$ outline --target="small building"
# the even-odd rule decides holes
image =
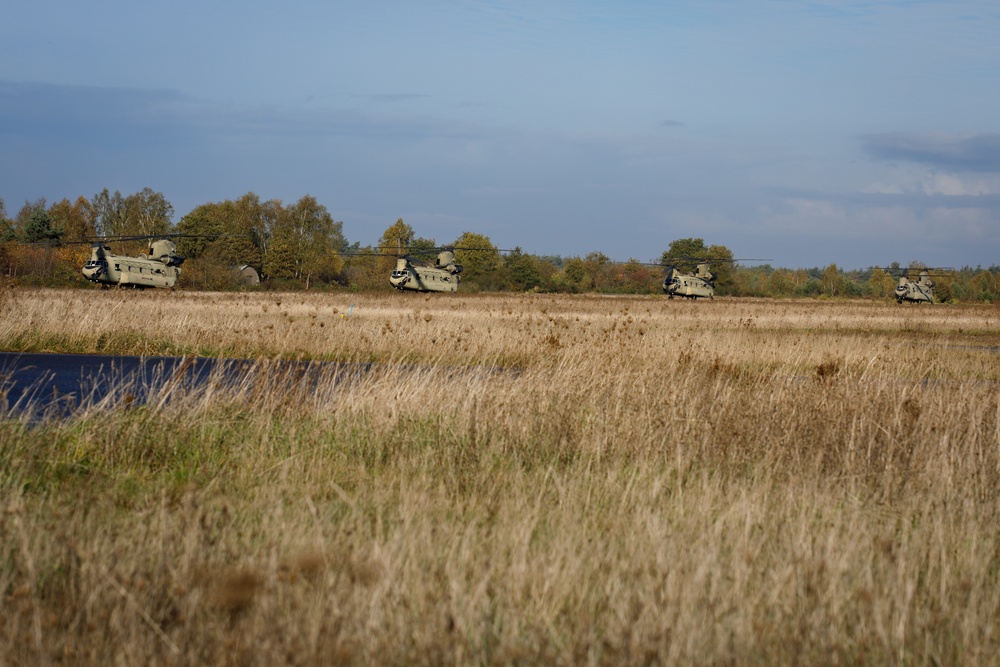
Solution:
[[[248,287],[260,286],[260,278],[258,273],[252,266],[246,265],[235,266],[233,270],[235,279],[241,286]]]

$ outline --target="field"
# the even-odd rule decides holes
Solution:
[[[998,664],[1000,631],[1000,308],[994,306],[900,306],[890,302],[727,300],[692,302],[653,297],[507,295],[138,293],[7,289],[0,297],[0,350],[229,356],[256,360],[256,379],[168,385],[143,406],[131,401],[127,387],[65,419],[28,420],[6,412],[0,429],[0,664],[322,665],[337,664]],[[301,383],[275,359],[374,362],[367,372]]]

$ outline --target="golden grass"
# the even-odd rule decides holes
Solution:
[[[331,295],[69,292],[15,291],[0,306],[0,343],[5,349],[228,354],[261,360],[241,381],[170,386],[144,406],[127,405],[119,394],[85,407],[71,419],[29,424],[11,414],[0,426],[0,595],[0,657],[9,662],[192,664],[515,664],[721,663],[970,664],[995,662],[1000,646],[1000,391],[1000,309],[991,306],[913,307],[860,302],[678,301],[647,297]],[[273,357],[384,362],[369,373],[292,381]]]
[[[166,292],[25,290],[9,292],[0,325],[0,347],[5,350],[154,355],[158,354],[361,361],[407,361],[456,365],[553,366],[576,354],[607,353],[618,349],[659,355],[685,352],[737,358],[751,364],[812,365],[825,355],[847,355],[867,362],[938,353],[948,359],[939,372],[959,377],[995,372],[984,367],[982,349],[1000,347],[1000,314],[994,306],[899,306],[893,303],[792,301],[670,301],[661,297],[620,297],[536,295],[474,295],[253,293],[238,294]],[[960,363],[960,349],[968,353],[967,363]]]

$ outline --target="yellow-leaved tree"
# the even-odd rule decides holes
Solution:
[[[454,252],[457,263],[463,266],[462,280],[473,289],[495,289],[501,264],[500,252],[487,236],[473,232],[464,232],[454,241]]]

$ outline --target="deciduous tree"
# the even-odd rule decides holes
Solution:
[[[409,250],[408,254],[412,257],[426,261],[433,261],[436,257],[439,251],[436,242],[432,239],[419,237],[413,239],[409,245]]]
[[[4,200],[0,197],[0,242],[11,240],[14,238],[13,223],[8,217]]]
[[[200,205],[183,217],[177,226],[177,231],[185,235],[178,240],[178,253],[190,259],[197,259],[206,254],[229,266],[250,265],[263,270],[263,265],[278,218],[283,209],[280,201],[275,200],[263,201],[252,191],[237,199]]]
[[[54,227],[62,231],[62,241],[79,241],[92,238],[96,235],[95,222],[95,214],[90,201],[80,195],[72,204],[65,198],[49,207],[49,213]]]
[[[675,240],[670,243],[667,250],[662,253],[660,263],[666,267],[672,266],[686,272],[693,272],[699,260],[707,257],[708,249],[702,238],[685,238]]]
[[[112,196],[106,188],[92,198],[91,204],[94,212],[97,232],[103,236],[151,236],[169,233],[172,227],[173,207],[163,194],[146,187],[140,191],[124,198],[118,190]]]
[[[598,251],[593,251],[585,256],[584,263],[586,274],[590,276],[589,285],[585,285],[585,288],[601,290],[605,290],[613,281],[612,271],[614,266],[609,257],[602,252]]]
[[[456,261],[463,266],[463,279],[472,282],[482,289],[493,289],[497,280],[497,272],[501,265],[501,257],[499,252],[488,236],[473,232],[464,232],[454,242]]]
[[[146,187],[141,191],[128,196],[124,199],[126,226],[126,230],[121,233],[128,235],[149,236],[165,234],[170,232],[172,227],[173,207],[163,194]]]
[[[400,256],[409,252],[411,244],[414,241],[415,235],[413,228],[404,222],[402,218],[398,218],[396,222],[386,229],[378,242],[378,247],[387,254],[391,254],[396,256]]]
[[[893,291],[895,282],[892,276],[888,274],[881,268],[875,268],[872,273],[869,279],[869,284],[872,296],[882,299],[889,296]]]
[[[676,240],[670,243],[668,250],[661,255],[660,263],[666,267],[673,266],[682,271],[691,273],[696,272],[699,261],[708,261],[710,265],[710,270],[714,275],[715,288],[717,293],[724,295],[729,292],[733,284],[733,252],[724,245],[716,245],[706,246],[704,240],[700,238],[686,238]]]
[[[569,285],[577,289],[581,288],[585,285],[585,281],[589,283],[585,265],[583,260],[577,256],[569,259],[564,263],[563,270],[563,274],[566,281]]]
[[[781,296],[786,297],[791,295],[794,289],[794,283],[792,273],[786,269],[776,269],[770,275],[767,282],[767,293],[771,296]]]
[[[395,258],[389,255],[381,256],[377,249],[370,246],[363,247],[352,247],[346,257],[346,263],[343,275],[352,289],[369,290],[385,290],[390,289],[389,277],[395,262]]]
[[[100,192],[95,194],[91,201],[91,207],[94,212],[96,232],[100,236],[106,236],[121,235],[120,229],[124,228],[124,199],[119,191],[112,194],[105,188]]]
[[[844,283],[845,279],[841,272],[835,263],[829,265],[823,272],[820,281],[821,288],[824,294],[831,296],[835,296],[843,294],[844,290]]]
[[[270,249],[264,263],[264,270],[267,275],[304,281],[307,290],[315,280],[329,281],[337,279],[343,266],[343,262],[339,254],[345,242],[342,230],[342,223],[335,221],[324,206],[318,203],[314,197],[306,195],[293,205],[286,207],[279,212],[272,234]]]

